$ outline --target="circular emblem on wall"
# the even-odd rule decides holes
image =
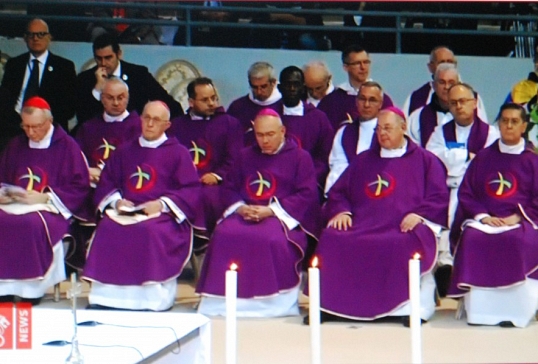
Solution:
[[[184,110],[188,110],[188,97],[186,89],[188,84],[194,79],[200,77],[201,74],[194,64],[184,60],[173,60],[162,65],[156,72],[155,77],[157,80],[172,97],[179,102]]]
[[[95,58],[90,58],[89,60],[84,63],[81,67],[80,72],[82,72],[92,68],[97,65],[94,59]]]

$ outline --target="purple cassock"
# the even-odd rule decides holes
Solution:
[[[521,154],[500,153],[498,141],[478,153],[468,168],[458,193],[459,201],[457,219],[452,226],[457,235],[451,235],[457,239],[451,288],[448,293],[453,296],[464,295],[471,287],[492,288],[500,288],[510,286],[523,282],[528,277],[538,280],[538,231],[532,226],[538,224],[538,157],[529,145]],[[506,217],[514,214],[523,215],[519,228],[496,234],[489,234],[471,227],[464,228],[461,233],[462,222],[483,213],[498,217]]]
[[[337,130],[341,125],[344,122],[351,119],[351,121],[359,117],[356,102],[357,96],[349,94],[344,90],[340,88],[336,88],[333,92],[322,98],[317,108],[325,113],[330,121],[334,131]],[[382,108],[393,106],[393,103],[390,97],[386,94],[384,94]]]
[[[87,166],[80,149],[74,140],[61,127],[55,125],[50,146],[45,149],[29,148],[29,141],[25,134],[13,139],[3,153],[0,162],[0,182],[20,186],[29,191],[50,192],[54,194],[74,217],[83,218],[84,204],[90,189]],[[20,280],[42,278],[51,267],[53,256],[53,247],[67,234],[70,222],[63,215],[44,211],[31,212],[21,215],[12,215],[0,210],[0,223],[2,254],[0,254],[0,280]]]
[[[93,240],[90,246],[84,271],[84,278],[106,284],[139,286],[151,282],[164,282],[179,275],[191,255],[193,227],[198,226],[201,215],[200,196],[200,184],[188,151],[174,138],[170,138],[157,148],[149,148],[141,147],[138,139],[121,145],[109,160],[103,172],[95,194],[95,204],[99,204],[114,193],[119,192],[123,198],[131,201],[136,205],[161,198],[171,211],[145,221],[130,225],[122,225],[114,221],[106,213],[98,224]],[[180,216],[175,207],[176,205],[187,218],[180,223],[175,220]]]
[[[352,216],[352,227],[346,231],[340,231],[333,228],[326,228],[321,235],[316,253],[319,257],[321,270],[321,307],[323,311],[353,319],[373,319],[387,315],[409,301],[408,282],[408,261],[417,251],[421,256],[421,275],[429,273],[434,266],[437,256],[436,238],[432,230],[424,224],[417,225],[411,232],[403,233],[400,229],[400,223],[407,214],[414,213],[436,224],[446,227],[449,195],[446,185],[446,174],[444,166],[433,154],[419,147],[407,137],[407,150],[403,156],[395,158],[381,158],[379,145],[367,150],[355,158],[330,191],[328,201],[324,209],[324,217],[328,220],[343,212],[350,212]]]
[[[274,155],[262,154],[258,146],[247,147],[242,150],[235,166],[224,186],[223,198],[228,207],[240,201],[252,205],[266,205],[277,204],[294,219],[300,222],[298,226],[290,230],[284,222],[273,216],[258,222],[245,221],[239,214],[232,214],[219,223],[210,242],[196,291],[204,295],[225,296],[224,277],[232,262],[239,266],[238,298],[259,298],[274,295],[297,287],[300,281],[300,266],[307,244],[307,235],[317,236],[319,204],[313,163],[309,154],[287,140],[281,151]]]
[[[219,107],[213,116],[206,118],[193,119],[188,109],[187,114],[172,120],[172,125],[167,134],[175,136],[182,145],[188,149],[192,160],[200,177],[207,173],[216,174],[222,181],[226,180],[228,174],[240,150],[243,146],[243,132],[237,119],[225,113],[223,108]],[[221,185],[202,185],[202,197],[207,228],[212,230],[217,220],[221,215],[225,207],[220,203]]]
[[[301,148],[309,153],[313,160],[319,187],[323,190],[329,169],[328,162],[328,158],[332,147],[332,143],[334,136],[334,131],[326,115],[311,104],[304,104],[304,116],[288,115],[283,115],[282,109],[279,110],[283,124],[286,128],[286,136],[294,141]]]
[[[243,131],[245,134],[245,139],[244,141],[245,145],[248,145],[248,138],[250,138],[247,133],[252,130],[252,123],[258,113],[262,110],[268,108],[278,112],[281,104],[278,100],[272,104],[263,106],[255,103],[249,99],[249,95],[248,94],[235,100],[230,104],[228,108],[227,113],[232,116],[239,120]]]
[[[102,115],[87,121],[81,125],[77,132],[76,139],[88,161],[89,167],[97,167],[101,164],[105,164],[117,148],[124,142],[138,138],[141,133],[141,123],[140,118],[136,111],[132,111],[122,122],[106,122]]]
[[[432,82],[427,82],[419,88],[411,93],[410,97],[410,101],[409,108],[410,109],[406,110],[408,116],[414,111],[427,104],[429,100],[429,96],[432,90]]]

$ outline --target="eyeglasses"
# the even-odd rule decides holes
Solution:
[[[456,107],[461,104],[462,106],[471,101],[476,100],[473,98],[460,98],[462,99],[454,100],[450,100],[449,102],[449,106],[454,107]]]
[[[385,132],[390,134],[391,133],[395,130],[397,129],[393,127],[382,127],[376,126],[374,130],[378,133],[380,133]]]
[[[141,116],[141,118],[143,122],[148,123],[152,122],[156,124],[162,123],[164,122],[168,122],[168,120],[164,120],[157,117],[153,117],[144,114],[144,115]]]
[[[371,64],[371,60],[361,60],[363,61],[347,62],[343,63],[346,64],[348,66],[367,66]]]
[[[46,125],[47,121],[45,121],[41,123],[36,125],[28,125],[20,124],[21,129],[22,129],[27,132],[31,130],[36,131],[34,130],[38,130],[42,128]]]
[[[25,34],[24,34],[26,38],[32,39],[36,37],[38,38],[36,39],[42,39],[47,35],[51,33],[47,32],[25,32]]]
[[[436,80],[435,82],[440,85],[443,86],[452,86],[456,84],[458,82],[456,81],[450,81],[440,80]]]
[[[358,102],[365,103],[367,102],[371,104],[377,104],[382,101],[372,97],[371,98],[367,98],[360,96],[357,98]]]
[[[500,118],[499,123],[506,126],[512,125],[513,126],[517,126],[524,122],[523,120],[519,119],[501,119]]]

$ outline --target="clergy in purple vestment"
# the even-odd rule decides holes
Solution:
[[[382,87],[377,82],[369,81],[362,84],[356,98],[356,107],[359,112],[356,119],[342,125],[336,132],[328,160],[330,169],[325,186],[326,195],[330,189],[355,157],[355,156],[368,149],[377,143],[377,139],[375,135],[375,128],[377,124],[377,116],[382,107],[383,93]]]
[[[534,153],[533,148],[523,137],[527,124],[527,116],[524,108],[516,104],[506,104],[501,107],[498,120],[501,136],[494,144],[478,153],[469,166],[459,190],[459,201],[457,217],[453,227],[455,239],[461,233],[455,249],[454,270],[449,294],[454,297],[462,297],[468,323],[472,324],[526,327],[534,318],[538,301],[538,209],[538,156]]]
[[[229,105],[227,112],[240,121],[245,137],[245,145],[247,145],[248,138],[247,133],[252,131],[252,124],[254,119],[259,112],[265,108],[269,108],[277,111],[278,102],[281,98],[281,94],[275,86],[277,81],[273,66],[266,62],[256,62],[250,66],[248,73],[248,80],[251,91],[246,95],[235,100]]]
[[[102,174],[95,195],[95,202],[103,217],[98,223],[94,237],[89,248],[83,278],[92,282],[89,297],[90,307],[98,308],[102,306],[136,310],[166,310],[172,307],[176,294],[176,280],[191,255],[193,229],[198,226],[201,213],[199,179],[188,152],[174,137],[168,138],[164,132],[170,127],[170,113],[166,105],[159,100],[147,103],[142,115],[142,135],[136,140],[123,144],[109,160]]]
[[[325,96],[320,102],[317,107],[326,114],[335,130],[339,128],[341,124],[349,120],[353,120],[358,117],[355,101],[361,85],[368,81],[373,81],[370,77],[370,70],[371,62],[369,55],[365,49],[357,45],[351,45],[342,52],[342,57],[343,69],[348,75],[348,81],[341,84],[331,93]],[[382,109],[394,105],[391,99],[387,94],[383,94]]]
[[[448,121],[450,117],[448,99],[448,91],[452,85],[460,82],[458,70],[453,64],[448,63],[444,63],[439,65],[434,75],[433,87],[434,91],[431,97],[431,101],[424,106],[418,108],[407,118],[408,126],[408,134],[413,141],[425,148],[436,126],[441,125]]]
[[[437,258],[436,236],[442,226],[446,226],[448,201],[445,170],[439,159],[429,152],[419,147],[404,135],[406,126],[402,110],[391,107],[379,113],[376,133],[379,144],[357,156],[331,190],[324,211],[324,218],[329,221],[327,227],[321,235],[317,251],[322,271],[321,278],[321,305],[323,322],[343,318],[365,320],[372,320],[387,316],[397,316],[405,325],[410,312],[408,282],[408,261],[418,252],[421,257],[421,318],[426,321],[433,315],[435,308],[434,296],[435,284],[431,273]]]
[[[304,65],[302,69],[304,76],[307,93],[307,97],[306,102],[317,107],[320,101],[327,95],[333,92],[335,88],[332,82],[332,75],[326,63],[322,61],[311,61]]]
[[[234,163],[236,157],[243,145],[243,132],[237,119],[225,113],[219,102],[215,88],[211,79],[204,77],[200,77],[190,82],[187,88],[189,107],[187,114],[174,119],[168,134],[176,137],[180,143],[188,149],[202,184],[202,196],[206,228],[211,232],[225,207],[220,202],[220,196],[222,192],[222,185]]]
[[[2,252],[0,256],[0,301],[13,301],[14,296],[19,296],[24,300],[37,304],[46,290],[65,279],[64,254],[63,239],[68,239],[68,229],[72,218],[81,218],[84,203],[90,188],[87,166],[81,151],[77,144],[60,126],[53,124],[50,107],[46,101],[39,97],[33,97],[26,101],[21,112],[22,121],[21,126],[25,134],[15,138],[10,142],[0,158],[0,216],[0,245]]]
[[[196,291],[202,296],[198,312],[210,315],[225,315],[225,295],[224,277],[226,271],[233,262],[238,265],[237,311],[239,316],[264,317],[299,315],[297,301],[299,292],[301,263],[304,257],[308,240],[317,236],[319,204],[314,167],[310,155],[291,140],[285,138],[285,129],[277,112],[266,108],[255,120],[254,127],[258,145],[244,148],[241,152],[235,166],[224,185],[223,199],[228,207],[216,228],[210,242]]]
[[[283,69],[280,74],[278,88],[282,95],[282,104],[279,111],[283,123],[286,129],[286,134],[287,138],[293,139],[300,148],[308,152],[312,158],[314,163],[318,185],[320,192],[323,192],[325,183],[329,169],[328,162],[328,158],[331,148],[334,135],[334,132],[329,121],[324,113],[313,106],[302,101],[305,92],[304,77],[301,69],[295,66],[290,66]]]
[[[448,226],[452,225],[457,204],[457,191],[469,164],[478,152],[493,143],[500,135],[497,127],[489,124],[476,116],[477,102],[474,91],[470,85],[463,83],[456,83],[448,90],[448,101],[450,113],[453,119],[435,127],[426,146],[427,149],[441,159],[447,169],[447,185],[450,189],[449,217]],[[439,258],[438,262],[440,271],[436,274],[438,290],[441,296],[445,295],[449,285],[451,267],[453,263],[453,258],[451,254],[447,230],[443,232],[439,241]]]

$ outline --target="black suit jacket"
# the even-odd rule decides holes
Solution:
[[[42,75],[38,95],[46,100],[51,107],[51,111],[53,115],[54,121],[60,125],[67,131],[68,122],[75,114],[75,95],[76,73],[74,63],[69,60],[53,54],[49,50],[49,54]],[[19,115],[14,109],[21,91],[26,85],[23,85],[24,75],[29,63],[30,54],[28,52],[8,60],[5,66],[0,99],[1,125],[3,131],[7,129],[12,133],[15,129],[20,131],[19,124],[21,120]]]
[[[127,84],[129,88],[129,102],[127,108],[128,111],[136,110],[141,115],[145,104],[149,101],[159,100],[165,102],[168,106],[170,110],[172,118],[183,114],[183,110],[180,104],[172,97],[167,92],[150,73],[147,67],[133,64],[121,60],[121,77]],[[97,66],[82,72],[77,77],[77,91],[76,114],[79,125],[103,112],[103,107],[100,101],[95,99],[92,92],[96,83],[95,73]]]

